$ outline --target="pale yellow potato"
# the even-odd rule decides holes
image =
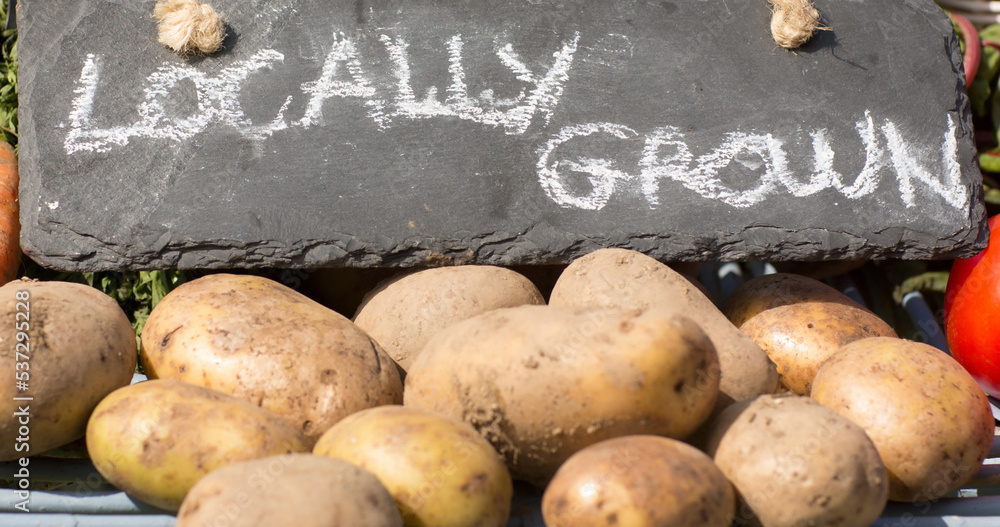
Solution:
[[[693,431],[709,416],[718,395],[718,359],[710,340],[696,324],[682,316],[655,310],[629,310],[540,306],[524,306],[491,311],[453,325],[435,335],[412,366],[406,380],[404,405],[436,412],[471,423],[504,456],[514,478],[543,485],[569,456],[594,442],[623,435],[652,434],[683,438]]]
[[[506,268],[482,265],[467,265],[423,270],[394,279],[382,285],[367,296],[354,318],[354,322],[380,344],[404,371],[409,369],[410,364],[433,335],[451,324],[494,309],[530,304],[541,305],[546,303],[537,288],[524,276]]]
[[[821,365],[814,381],[811,397],[861,426],[874,443],[889,472],[890,499],[896,501],[929,501],[940,497],[968,482],[979,469],[992,444],[994,433],[994,420],[986,396],[973,378],[954,359],[932,346],[902,339],[881,337],[856,341],[845,346]]]
[[[733,487],[709,457],[697,449],[680,441],[657,436],[637,435],[609,439],[590,446],[574,454],[560,468],[546,489],[542,501],[543,518],[547,527],[613,527],[618,526],[641,527],[676,526],[693,527],[730,527],[735,511],[735,495]]]
[[[244,400],[280,415],[302,431],[311,444],[326,430],[342,418],[362,409],[387,404],[399,404],[402,399],[402,384],[397,366],[372,339],[348,319],[285,286],[264,278],[246,275],[214,274],[186,283],[169,293],[152,311],[142,332],[140,360],[150,378],[176,379],[216,390]]]
[[[817,280],[803,276],[778,273],[750,279],[737,288],[722,306],[722,310],[735,326],[757,343],[777,366],[783,386],[800,395],[809,395],[813,379],[820,364],[844,345],[857,340],[872,337],[898,337],[893,328],[867,309],[835,289]]]
[[[352,463],[376,475],[396,501],[407,527],[433,526],[438,527],[503,527],[507,525],[513,492],[511,477],[503,461],[494,448],[467,423],[422,410],[397,406],[383,406],[362,411],[346,418],[325,433],[314,447],[313,454],[337,458]]]
[[[115,390],[98,404],[88,422],[86,436],[88,452],[96,468],[110,483],[135,498],[167,510],[177,510],[189,489],[210,471],[241,461],[294,452],[308,452],[309,445],[298,429],[276,415],[244,401],[201,387],[173,380],[151,380]]]
[[[176,527],[262,526],[273,527],[403,527],[403,521],[389,493],[373,474],[344,461],[306,454],[287,454],[237,463],[216,470],[201,479],[188,493],[178,512]]]
[[[100,400],[114,390],[130,383],[136,366],[136,337],[128,318],[115,301],[96,289],[80,284],[54,281],[46,282],[18,280],[0,287],[0,353],[0,422],[0,462],[36,455],[71,442],[83,436],[89,416]],[[30,397],[32,400],[15,400],[14,397]]]
[[[687,316],[699,325],[711,339],[718,355],[721,369],[720,406],[779,390],[779,377],[774,364],[760,347],[734,326],[702,291],[683,276],[664,264],[639,252],[622,249],[602,249],[575,260],[563,273],[554,288],[549,303],[554,306],[607,307],[632,309],[654,307]]]
[[[718,416],[710,431],[707,451],[720,469],[735,487],[741,499],[735,524],[769,527],[849,527],[870,525],[880,516],[887,502],[888,475],[875,447],[862,428],[808,397],[789,394],[784,396],[766,395],[730,406]]]

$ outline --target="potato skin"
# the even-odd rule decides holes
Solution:
[[[511,270],[500,267],[481,265],[462,266],[427,269],[403,276],[383,284],[365,298],[353,321],[384,348],[403,370],[407,370],[415,357],[434,334],[455,322],[495,309],[529,304],[540,305],[545,303],[541,293],[527,278]]]
[[[768,310],[783,306],[812,302],[821,303],[833,303],[868,310],[864,307],[834,288],[818,280],[806,276],[787,273],[774,273],[750,279],[741,284],[723,303],[721,310],[737,328],[759,314]]]
[[[797,527],[806,525],[820,527],[869,525],[879,517],[887,503],[888,475],[875,447],[862,428],[809,398],[795,395],[763,395],[754,400],[741,402],[729,407],[717,417],[710,431],[707,450],[721,470],[736,488],[741,500],[736,524],[761,525],[765,527]]]
[[[313,454],[337,458],[352,463],[375,474],[397,502],[407,527],[433,526],[438,527],[503,527],[507,525],[513,493],[511,477],[502,459],[492,446],[468,424],[426,411],[398,406],[383,406],[362,411],[347,417],[325,433],[314,447]]]
[[[862,427],[875,444],[889,472],[890,490],[889,499],[895,501],[924,501],[936,499],[968,482],[980,467],[990,449],[994,435],[994,420],[986,396],[973,378],[951,357],[929,345],[901,339],[871,338],[848,344],[821,365],[813,385],[811,397]]]
[[[830,286],[808,277],[777,273],[751,279],[738,287],[722,306],[722,310],[735,326],[757,343],[775,363],[783,385],[797,394],[809,395],[813,379],[820,364],[844,345],[857,340],[872,337],[898,337],[893,328],[870,311]]]
[[[640,435],[615,438],[596,443],[574,454],[560,468],[544,492],[541,511],[548,527],[612,527],[618,525],[637,527],[655,527],[666,525],[693,527],[729,527],[734,516],[735,498],[733,487],[709,457],[695,448],[679,441],[657,436]]]
[[[9,461],[23,456],[36,455],[71,442],[83,436],[90,415],[100,400],[114,390],[129,384],[136,366],[136,338],[128,318],[115,301],[98,290],[81,284],[57,282],[15,281],[0,287],[0,315],[7,322],[0,327],[0,374],[3,378],[0,403],[0,461]],[[30,442],[16,442],[21,423],[16,415],[24,406],[28,406]],[[18,390],[14,381],[15,374],[27,372],[29,389],[25,391]],[[26,349],[18,346],[16,323],[27,329]],[[26,291],[29,299],[19,306],[15,296],[18,291]],[[12,399],[21,396],[31,396],[33,400],[26,402]],[[27,370],[18,366],[18,362],[26,364]]]
[[[347,319],[285,286],[264,278],[246,275],[214,274],[183,284],[165,297],[151,313],[142,333],[141,359],[149,378],[176,379],[216,390],[250,402],[284,417],[302,431],[311,444],[327,429],[342,418],[361,409],[387,404],[399,404],[402,399],[402,383],[396,365],[371,338]]]
[[[654,310],[626,310],[540,306],[523,306],[492,311],[455,324],[435,335],[414,363],[407,377],[404,405],[429,410],[470,423],[503,454],[514,478],[543,485],[569,455],[600,440],[628,434],[652,434],[683,438],[700,425],[712,411],[718,392],[718,360],[711,342],[696,324],[682,316]]]
[[[389,493],[371,473],[344,461],[307,454],[287,454],[242,462],[220,468],[205,476],[190,490],[177,515],[176,527],[215,527],[221,524],[232,526],[261,525],[271,527],[332,527],[355,526],[378,527],[403,527],[402,519]]]
[[[280,417],[244,401],[201,387],[172,380],[150,380],[116,390],[99,403],[89,421],[86,434],[88,451],[96,468],[107,480],[133,497],[166,510],[176,511],[189,489],[200,479],[213,470],[236,462],[293,452],[306,452],[310,447],[299,431]]]
[[[575,260],[560,277],[552,293],[549,304],[555,306],[595,306],[631,309],[652,307],[671,311],[691,318],[708,334],[718,354],[721,368],[720,401],[722,405],[778,390],[779,378],[775,366],[759,346],[730,323],[709,298],[683,276],[658,261],[639,252],[622,249],[602,249]]]

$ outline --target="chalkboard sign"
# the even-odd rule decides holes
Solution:
[[[826,29],[794,53],[778,47],[770,37],[766,1],[526,0],[212,0],[228,27],[223,52],[187,59],[158,44],[152,0],[35,0],[22,5],[19,15],[22,239],[25,252],[44,265],[70,270],[161,268],[384,266],[461,263],[523,264],[564,262],[602,246],[628,247],[665,260],[800,260],[850,258],[947,258],[972,255],[985,244],[984,206],[957,41],[946,15],[929,0],[817,1]]]

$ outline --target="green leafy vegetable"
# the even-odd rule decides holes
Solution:
[[[990,97],[995,91],[996,78],[1000,72],[1000,50],[991,46],[984,46],[979,67],[975,78],[968,87],[968,93],[974,113],[978,116],[988,116],[988,105]]]
[[[17,140],[18,118],[17,114],[18,104],[17,74],[18,66],[16,30],[5,30],[0,33],[0,133],[4,140],[16,146]],[[7,2],[0,0],[0,20],[6,20]]]

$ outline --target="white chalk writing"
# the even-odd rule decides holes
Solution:
[[[504,86],[507,94],[520,90],[514,97],[500,98],[488,87],[474,96],[468,92],[466,41],[460,33],[447,38],[440,55],[447,60],[448,86],[429,86],[418,96],[413,83],[415,67],[406,39],[383,34],[366,49],[382,56],[366,61],[356,41],[336,31],[317,78],[297,85],[305,99],[301,117],[289,120],[285,115],[295,96],[288,95],[267,124],[255,124],[245,113],[240,101],[242,89],[255,75],[275,74],[285,59],[283,53],[267,48],[211,74],[184,63],[164,63],[147,76],[132,124],[108,126],[94,115],[102,68],[101,56],[86,55],[74,91],[64,148],[68,155],[80,152],[104,153],[138,139],[184,141],[213,126],[230,127],[246,138],[260,142],[285,129],[327,126],[323,108],[340,102],[361,104],[375,128],[383,133],[402,120],[453,119],[476,123],[514,136],[525,134],[533,124],[548,128],[563,95],[580,41],[579,33],[558,43],[550,59],[525,61],[510,43],[495,41],[493,47],[494,68],[515,81]],[[940,197],[948,205],[960,210],[969,207],[970,191],[962,182],[956,121],[950,115],[940,152],[928,152],[909,143],[895,123],[866,114],[854,124],[861,149],[855,157],[865,162],[853,178],[837,170],[829,130],[820,128],[807,132],[808,141],[756,132],[732,131],[721,135],[718,146],[706,152],[691,152],[685,132],[668,125],[642,134],[626,125],[603,122],[568,125],[555,132],[538,151],[537,177],[548,197],[562,207],[595,210],[605,208],[614,193],[636,188],[652,209],[661,206],[661,186],[670,181],[703,197],[737,208],[751,207],[781,192],[803,198],[831,188],[850,200],[872,195],[887,173],[894,173],[902,202],[908,207],[916,206],[918,188]],[[622,155],[574,157],[574,151],[598,151],[580,146],[608,140],[641,145],[635,167],[620,166]],[[181,115],[166,102],[180,91],[181,83],[193,90],[196,108]],[[791,166],[786,148],[808,149],[811,141],[811,164]],[[734,174],[754,174],[741,189],[725,181]],[[389,70],[374,75],[376,67]]]
[[[299,124],[306,127],[317,124],[322,114],[322,108],[326,99],[334,97],[357,97],[365,99],[369,117],[383,130],[388,127],[388,118],[384,113],[386,102],[376,96],[376,90],[366,78],[356,46],[354,42],[341,35],[334,35],[334,45],[327,57],[323,67],[321,77],[316,81],[304,83],[300,88],[311,95],[306,111]],[[351,78],[350,82],[336,80],[340,63],[345,63]]]
[[[957,125],[953,117],[948,114],[948,129],[943,138],[938,170],[928,169],[928,154],[905,141],[894,123],[885,119],[878,128],[871,115],[866,112],[865,119],[856,123],[856,129],[865,153],[865,164],[851,184],[846,183],[844,175],[834,170],[834,154],[825,129],[812,130],[813,172],[806,181],[801,181],[789,167],[784,141],[769,134],[735,132],[727,133],[718,147],[695,158],[679,128],[667,126],[644,135],[642,152],[635,171],[630,173],[615,165],[615,160],[589,157],[558,156],[560,148],[598,134],[596,140],[640,138],[640,133],[625,126],[611,123],[594,123],[567,126],[559,131],[540,149],[537,170],[540,184],[550,198],[562,207],[595,210],[603,209],[621,182],[637,181],[644,197],[652,209],[660,205],[660,186],[662,181],[671,180],[705,198],[720,201],[736,208],[743,208],[758,204],[771,195],[783,192],[802,198],[832,188],[851,200],[871,195],[877,187],[881,170],[891,167],[895,173],[903,203],[907,208],[916,206],[915,186],[917,182],[955,208],[961,210],[969,207],[970,191],[961,181],[961,169],[958,158]],[[734,162],[761,175],[752,188],[736,189],[726,185],[721,175]],[[573,173],[582,174],[589,184],[587,189],[570,190],[568,183]]]
[[[214,77],[187,65],[165,64],[149,76],[144,101],[138,108],[139,120],[130,125],[100,128],[93,124],[92,115],[100,68],[100,59],[91,53],[87,56],[83,67],[70,114],[70,128],[64,144],[66,152],[88,151],[105,152],[116,146],[127,145],[130,139],[138,137],[161,139],[185,140],[201,132],[211,123],[217,122],[232,126],[248,137],[261,139],[288,127],[283,115],[290,101],[288,97],[273,121],[266,125],[254,125],[245,115],[238,98],[243,82],[256,72],[284,59],[282,54],[272,50],[262,50],[251,57],[223,69]],[[163,99],[179,82],[186,79],[192,81],[197,91],[197,112],[191,116],[171,117],[166,114]]]
[[[76,88],[69,119],[70,124],[63,148],[70,154],[81,151],[105,152],[116,146],[126,146],[132,138],[185,140],[203,131],[211,124],[231,126],[250,139],[265,139],[274,133],[292,127],[321,126],[323,106],[331,98],[358,98],[364,101],[369,116],[382,131],[388,129],[395,118],[412,120],[442,117],[453,117],[503,129],[510,135],[524,134],[535,115],[540,115],[547,124],[561,98],[580,35],[575,35],[554,52],[551,66],[543,73],[532,72],[509,44],[497,44],[496,57],[526,87],[516,98],[494,100],[493,90],[484,90],[477,99],[467,93],[462,52],[462,35],[453,35],[448,44],[449,71],[452,78],[445,101],[439,101],[436,87],[429,88],[423,99],[418,100],[411,85],[410,63],[405,40],[384,35],[380,38],[394,67],[393,73],[397,81],[392,110],[367,75],[355,42],[338,32],[324,62],[319,78],[302,84],[300,90],[309,96],[303,116],[290,124],[283,116],[293,98],[289,96],[272,121],[265,125],[254,125],[245,115],[239,101],[240,89],[250,77],[283,61],[283,54],[271,49],[261,50],[248,59],[235,62],[213,77],[189,65],[165,63],[146,78],[145,99],[137,108],[138,119],[133,124],[103,128],[95,124],[93,113],[100,77],[101,58],[90,53],[85,59]],[[198,99],[196,112],[189,116],[167,116],[163,100],[186,78],[194,83]]]

